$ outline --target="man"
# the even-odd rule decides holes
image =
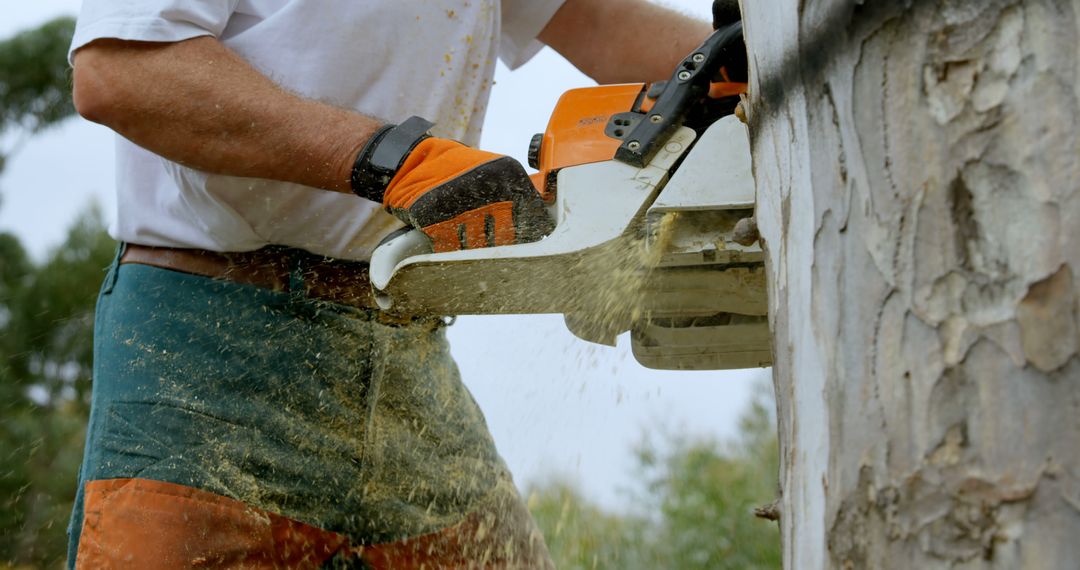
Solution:
[[[640,0],[436,0],[350,2],[330,0],[85,0],[72,47],[75,104],[80,114],[117,131],[118,215],[111,234],[125,245],[103,284],[97,312],[93,403],[77,502],[72,518],[69,565],[83,568],[316,567],[328,565],[382,568],[549,567],[546,549],[490,439],[482,415],[458,377],[439,320],[395,320],[380,314],[369,301],[365,262],[380,239],[404,224],[422,229],[440,250],[514,243],[543,237],[551,225],[520,164],[475,148],[497,56],[518,67],[546,43],[600,83],[663,79],[710,32],[708,25]]]

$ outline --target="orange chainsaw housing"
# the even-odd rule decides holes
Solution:
[[[644,99],[645,84],[638,83],[602,86],[569,90],[562,95],[556,105],[544,134],[537,163],[539,172],[531,176],[535,186],[545,201],[549,203],[554,200],[555,176],[560,168],[610,160],[623,141],[605,135],[605,128],[612,115],[632,110],[640,99]]]
[[[565,167],[611,160],[623,141],[606,135],[605,130],[612,116],[630,111],[647,113],[655,101],[647,96],[648,85],[642,83],[609,85],[569,90],[563,94],[557,103],[543,136],[536,164],[539,171],[529,177],[546,203],[550,203],[555,199],[556,177],[559,170]],[[746,93],[746,84],[730,82],[713,83],[709,96],[716,98]]]

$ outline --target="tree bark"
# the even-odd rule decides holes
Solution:
[[[954,568],[958,569],[1080,568],[1080,274],[1080,161],[1078,96],[1080,0],[742,0],[752,75],[748,111],[758,192],[757,219],[767,253],[781,450],[781,525],[786,569]]]

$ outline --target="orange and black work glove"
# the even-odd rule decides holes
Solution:
[[[413,117],[398,125],[388,125],[379,130],[360,152],[352,172],[352,189],[359,196],[382,203],[388,210],[410,226],[419,229],[431,239],[434,251],[440,252],[514,244],[539,240],[554,228],[543,202],[522,166],[513,158],[473,149],[455,141],[433,137],[428,132],[433,124],[418,117]]]

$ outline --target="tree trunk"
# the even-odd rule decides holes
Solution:
[[[748,110],[758,191],[758,221],[767,252],[781,449],[781,521],[786,569],[949,568],[1079,568],[1080,564],[1080,326],[1080,155],[1077,87],[1080,0],[742,0],[753,77]]]

